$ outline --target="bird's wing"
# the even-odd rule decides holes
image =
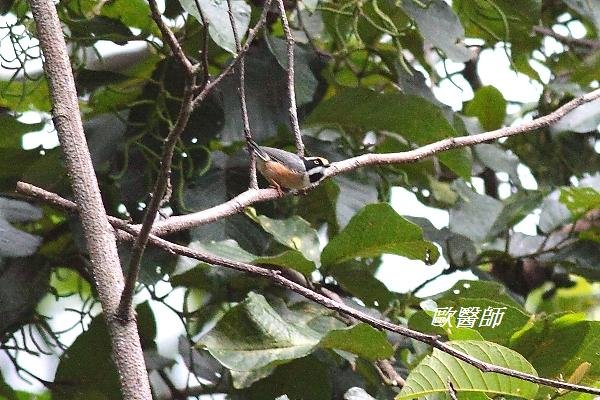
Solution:
[[[306,169],[301,159],[294,154],[280,149],[269,147],[262,146],[261,149],[269,155],[273,159],[288,166],[291,169],[300,172],[305,172]]]

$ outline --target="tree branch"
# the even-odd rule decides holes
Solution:
[[[596,89],[586,95],[576,98],[549,114],[514,127],[507,127],[496,130],[475,135],[447,138],[413,150],[399,153],[377,154],[367,154],[333,163],[326,171],[326,176],[330,177],[367,166],[390,164],[398,164],[414,162],[447,150],[475,145],[505,137],[526,133],[549,126],[579,106],[600,98],[600,89]],[[171,217],[156,224],[153,229],[153,233],[160,236],[187,229],[213,222],[221,218],[239,213],[252,204],[276,199],[281,195],[274,189],[258,189],[245,191],[228,201],[212,208],[189,214]]]
[[[266,0],[263,6],[263,10],[254,28],[250,29],[245,43],[234,57],[230,64],[226,66],[220,74],[211,81],[207,83],[194,88],[194,93],[195,97],[192,106],[193,109],[197,107],[212,91],[221,81],[224,77],[228,75],[249,49],[250,45],[255,38],[258,31],[262,28],[266,21],[266,19],[272,0]]]
[[[66,45],[54,2],[50,0],[28,0],[36,25],[37,35],[44,57],[44,70],[48,80],[50,94],[53,106],[53,120],[64,156],[65,165],[70,178],[75,200],[81,221],[91,264],[91,270],[109,332],[112,348],[112,356],[118,372],[123,398],[127,400],[136,399],[151,400],[151,393],[135,319],[130,320],[123,324],[118,321],[117,313],[118,301],[123,285],[123,277],[116,246],[114,232],[108,222],[83,129],[74,79]]]
[[[560,34],[549,28],[542,26],[533,26],[533,32],[537,33],[554,38],[559,42],[567,45],[574,46],[586,47],[592,49],[596,49],[600,48],[600,41],[596,40],[589,39],[583,38],[576,38],[569,36],[565,36]]]
[[[256,154],[251,146],[252,136],[250,128],[246,101],[245,84],[245,55],[240,58],[238,71],[239,75],[239,85],[238,87],[240,104],[244,130],[244,136],[246,141],[246,145],[250,160],[249,168],[250,182],[249,187],[252,189],[258,189],[256,170]],[[236,50],[236,54],[241,53],[241,47],[234,16],[231,0],[227,0],[228,8],[228,14],[233,33]]]
[[[126,321],[132,317],[132,303],[143,254],[147,244],[148,238],[157,214],[161,206],[170,196],[166,195],[170,186],[170,176],[173,156],[176,144],[188,121],[192,111],[193,89],[195,85],[195,78],[192,64],[188,61],[173,32],[166,26],[159,12],[156,0],[149,0],[152,16],[162,33],[168,45],[185,72],[184,94],[175,125],[170,129],[164,144],[159,173],[158,173],[149,204],[146,208],[139,232],[132,247],[125,285],[120,300],[118,314],[121,320]]]
[[[164,39],[175,57],[184,69],[187,75],[192,75],[193,71],[193,66],[186,56],[178,42],[174,34],[165,23],[162,19],[156,0],[148,0],[151,11],[151,16],[159,28]]]
[[[278,7],[281,14],[281,19],[286,40],[287,56],[287,84],[289,100],[289,105],[288,112],[296,147],[297,155],[304,156],[304,145],[302,139],[298,120],[294,80],[294,51],[295,43],[289,25],[283,0],[277,0]]]
[[[176,144],[188,121],[192,111],[192,88],[195,80],[194,77],[189,77],[185,80],[184,95],[176,123],[171,129],[165,141],[162,154],[160,168],[153,190],[151,194],[151,199],[146,209],[139,232],[133,245],[131,251],[130,261],[124,289],[120,297],[120,301],[118,314],[122,320],[127,321],[131,316],[133,311],[131,306],[143,254],[155,219],[159,209],[165,200],[165,195],[170,185],[170,179],[172,160]]]
[[[544,378],[481,361],[461,351],[442,341],[439,336],[422,333],[367,314],[317,292],[291,280],[282,275],[280,271],[250,264],[227,259],[173,243],[154,235],[150,235],[150,242],[167,252],[191,258],[214,265],[218,265],[259,276],[265,277],[273,282],[325,307],[366,323],[377,328],[394,332],[427,344],[469,364],[484,372],[493,372],[543,385],[575,391],[600,395],[600,388],[594,388],[572,383]],[[78,209],[76,204],[57,195],[23,182],[19,182],[16,189],[21,193],[74,212]],[[113,217],[109,217],[110,223],[117,229],[123,230],[133,237],[137,232],[126,221]]]

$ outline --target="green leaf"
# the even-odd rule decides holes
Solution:
[[[418,27],[419,33],[432,44],[444,52],[447,57],[457,62],[464,62],[469,60],[471,56],[470,52],[463,42],[464,38],[464,30],[458,18],[449,5],[441,0],[432,0],[425,2],[407,1],[399,4],[413,20],[414,19]]]
[[[310,224],[300,217],[295,216],[282,220],[272,219],[263,215],[255,216],[257,215],[247,214],[252,218],[267,232],[271,234],[276,241],[290,248],[298,251],[308,260],[312,261],[318,265],[320,264],[319,239],[316,230],[312,228]]]
[[[43,264],[39,258],[35,257],[5,259],[0,266],[0,314],[3,316],[0,319],[0,335],[13,331],[30,320],[38,303],[47,292],[50,271],[48,267]]]
[[[600,208],[600,193],[594,189],[589,187],[574,188],[572,187],[561,188],[561,192],[559,200],[568,208],[571,213],[574,220],[579,218],[589,211],[595,209]]]
[[[587,321],[581,320],[582,316],[568,314],[558,317],[556,315],[540,318],[511,342],[511,347],[525,356],[542,376],[570,376],[581,363],[586,361],[592,364],[581,383],[586,386],[600,380],[600,363],[598,363],[598,350],[600,346],[600,321]]]
[[[256,383],[249,389],[248,393],[249,399],[253,400],[274,399],[297,399],[328,400],[332,399],[332,383],[330,375],[331,373],[328,365],[313,356],[308,356],[277,367],[271,376]]]
[[[116,0],[104,3],[101,11],[102,15],[119,20],[127,26],[141,29],[144,32],[149,32],[157,36],[161,33],[150,17],[150,11],[146,2],[142,0]]]
[[[386,285],[375,277],[372,272],[366,270],[365,266],[354,262],[348,262],[333,266],[326,271],[334,277],[337,283],[345,290],[363,301],[368,307],[377,306],[386,309],[389,303],[394,299],[394,295],[387,289]]]
[[[465,29],[467,37],[476,37],[484,39],[490,45],[503,41],[512,42],[521,46],[537,43],[536,38],[530,35],[533,25],[537,24],[541,13],[541,0],[523,0],[516,2],[509,0],[476,1],[470,0],[456,0],[452,2],[452,7],[460,18]],[[514,51],[512,55],[516,55],[518,51]]]
[[[48,112],[50,109],[50,97],[48,91],[47,82],[43,77],[36,80],[22,80],[0,81],[0,106],[5,107],[13,111],[21,112],[26,111],[43,111]]]
[[[22,136],[26,133],[38,131],[44,128],[45,124],[44,122],[30,124],[21,122],[16,118],[8,114],[0,114],[0,131],[3,133],[0,137],[0,147],[5,148],[20,148],[22,144]]]
[[[297,104],[302,105],[311,102],[318,84],[317,79],[311,69],[310,65],[314,60],[314,53],[295,44],[294,49],[294,84]],[[282,69],[287,70],[287,44],[285,40],[268,35],[266,35],[266,42]]]
[[[198,0],[200,8],[208,26],[210,36],[217,45],[231,53],[236,55],[236,49],[233,32],[229,17],[229,8],[226,0]],[[232,10],[236,27],[238,38],[243,38],[247,32],[250,20],[251,12],[250,6],[244,0],[232,0]],[[202,18],[194,0],[181,0],[182,7],[202,24]]]
[[[320,346],[327,348],[342,350],[352,353],[371,361],[388,358],[392,356],[394,351],[385,334],[365,323],[361,323],[344,329],[330,331],[320,342]]]
[[[518,173],[518,168],[520,161],[518,157],[511,152],[502,148],[500,145],[494,144],[484,144],[486,143],[477,145],[473,148],[475,156],[482,164],[496,172],[504,172],[508,174],[510,178],[515,184],[519,185],[521,184]]]
[[[104,319],[101,315],[94,318],[86,331],[79,336],[61,357],[55,376],[55,382],[69,382],[69,385],[55,385],[51,387],[53,398],[65,400],[86,398],[91,399],[116,399],[121,397],[119,380],[115,366],[111,356],[110,336],[106,327]]]
[[[588,18],[592,21],[595,26],[597,32],[600,32],[600,5],[597,1],[579,0],[563,0],[567,5],[578,13],[582,16]]]
[[[321,255],[322,264],[330,265],[360,257],[372,257],[387,253],[399,255],[414,259],[418,259],[434,263],[440,254],[433,243],[424,241],[421,228],[397,214],[389,204],[381,203],[366,206],[353,217],[345,228],[327,244]]]
[[[26,257],[32,255],[38,248],[42,242],[42,238],[14,227],[10,222],[23,222],[39,220],[42,216],[42,211],[38,208],[26,202],[0,197],[0,231],[1,235],[0,246],[0,257]]]
[[[254,259],[252,263],[255,264],[268,264],[275,265],[280,267],[293,269],[306,276],[316,270],[315,263],[306,259],[299,251],[293,250],[289,250],[274,256],[265,256]]]
[[[520,398],[533,399],[539,389],[537,384],[491,372],[486,373],[435,348],[432,354],[428,356],[410,373],[402,390],[395,400],[421,398],[430,396],[437,393],[446,393],[448,389],[448,381],[450,380],[458,393],[467,392],[484,392],[491,395],[515,396]],[[526,359],[518,353],[507,348],[491,342],[470,341],[452,341],[447,343],[454,348],[482,361],[527,373],[537,375],[536,371]]]
[[[489,196],[479,194],[470,189],[463,181],[455,181],[453,186],[461,198],[449,211],[450,216],[449,227],[451,231],[463,235],[476,242],[482,242],[486,239],[493,228],[496,220],[502,211],[503,206],[501,202]]]
[[[331,98],[321,102],[309,116],[306,122],[310,124],[338,124],[343,127],[358,128],[365,130],[382,130],[399,133],[407,140],[422,145],[449,137],[456,136],[455,130],[445,117],[441,109],[421,97],[402,94],[398,91],[385,93],[380,93],[363,88],[347,89],[341,90]],[[466,150],[462,149],[443,153],[437,156],[443,163],[460,176],[465,177],[470,176],[471,168],[470,153]]]
[[[506,114],[507,103],[502,94],[499,90],[492,86],[483,86],[476,91],[473,99],[469,102],[465,108],[465,114],[469,116],[473,116],[478,118],[483,128],[487,131],[498,129],[503,125]]]
[[[230,309],[216,325],[212,330],[202,337],[198,344],[205,347],[219,362],[231,370],[240,371],[250,371],[268,366],[272,363],[280,363],[305,356],[312,352],[319,342],[321,335],[304,324],[293,325],[285,321],[269,304],[263,296],[251,292],[243,302]]]

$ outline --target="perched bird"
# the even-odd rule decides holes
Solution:
[[[292,189],[303,189],[322,180],[324,176],[325,169],[330,166],[329,161],[321,157],[302,157],[290,152],[275,148],[260,146],[252,140],[250,144],[257,156],[257,169],[269,182],[274,187],[281,193],[281,188]]]

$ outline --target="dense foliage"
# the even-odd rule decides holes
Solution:
[[[328,180],[306,194],[253,205],[246,212],[173,235],[168,239],[229,258],[294,270],[313,287],[325,289],[377,317],[449,339],[458,348],[482,360],[550,378],[559,378],[591,386],[600,386],[599,326],[600,266],[600,133],[600,105],[596,102],[575,111],[550,128],[468,148],[456,149],[414,163],[363,168]],[[600,2],[580,0],[369,0],[290,0],[285,2],[294,37],[296,100],[307,152],[336,161],[362,154],[402,152],[445,138],[497,129],[548,114],[566,102],[600,85]],[[504,376],[485,374],[425,345],[349,320],[265,280],[166,253],[150,246],[142,260],[137,315],[152,386],[158,399],[221,393],[231,399],[334,399],[445,398],[450,375],[460,398],[545,398],[592,399],[593,395],[560,391]],[[31,15],[24,0],[0,0],[3,72],[0,90],[0,344],[5,378],[17,371],[24,379],[47,386],[43,399],[119,398],[118,379],[110,358],[110,341],[100,316],[79,221],[61,209],[31,205],[13,192],[19,179],[69,198],[70,190],[59,147],[47,146],[52,133],[51,108]],[[177,115],[185,82],[179,65],[166,46],[144,0],[62,0],[56,3],[71,54],[86,134],[108,214],[140,222],[156,177],[164,138]],[[177,145],[172,167],[172,195],[161,216],[190,214],[219,204],[248,189],[248,166],[236,74],[231,74],[195,109]],[[289,124],[285,39],[279,12],[273,6],[264,28],[245,55],[249,123],[257,143],[293,150]],[[231,60],[235,45],[225,0],[165,0],[164,16],[190,59],[208,67],[197,74],[216,76]],[[449,264],[441,275],[470,270],[480,280],[462,281],[425,301],[414,293],[394,293],[376,276],[386,253],[423,261],[416,269],[425,270],[437,262]],[[497,59],[507,59],[515,78],[525,76],[542,88],[535,103],[515,101],[519,96],[482,83],[479,59],[493,51]],[[428,219],[401,216],[389,205],[394,187],[407,188],[425,205],[448,211],[449,226],[438,230]],[[498,326],[460,325],[458,312],[442,327],[432,326],[432,316],[443,307],[505,310]],[[262,10],[263,1],[232,0],[239,35],[244,38]],[[43,377],[35,377],[23,353],[59,360]],[[13,375],[9,385],[0,381],[0,398],[21,399],[31,396],[10,387],[18,382]],[[439,100],[442,87],[467,99],[453,109]],[[166,325],[179,353],[166,351],[155,336]],[[402,389],[376,360],[386,360],[407,381]],[[33,132],[45,130],[38,148],[24,147]],[[513,228],[526,217],[536,234],[525,234]],[[399,266],[394,279],[403,280],[402,274],[422,274]],[[120,243],[121,258],[127,266],[129,243]],[[522,182],[526,169],[532,173],[528,185]],[[199,21],[201,7],[208,30]]]

